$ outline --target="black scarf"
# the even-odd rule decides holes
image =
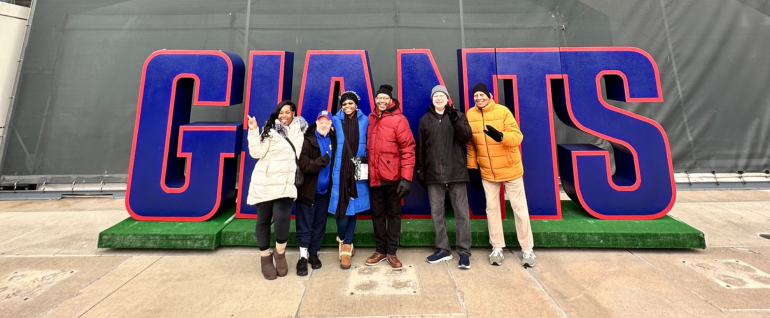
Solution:
[[[357,117],[357,113],[353,113],[353,118],[348,117],[343,111],[342,129],[345,140],[343,146],[341,160],[339,198],[337,209],[335,215],[336,219],[341,219],[345,217],[349,203],[351,197],[358,198],[356,183],[351,153],[355,156],[358,152],[359,142],[359,129]],[[348,144],[352,149],[348,150]]]

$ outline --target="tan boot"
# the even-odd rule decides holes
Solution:
[[[338,247],[339,259],[341,259],[342,254],[342,248],[343,242],[337,235],[336,239],[338,243]]]
[[[342,247],[342,252],[340,252],[340,265],[342,269],[349,269],[351,266],[352,249],[352,245],[350,244],[343,244]]]

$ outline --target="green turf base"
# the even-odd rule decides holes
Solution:
[[[235,208],[231,207],[219,211],[215,216],[205,222],[162,222],[138,221],[132,218],[128,218],[99,233],[98,248],[126,248],[149,249],[207,249],[212,250],[220,246],[222,231],[234,217]]]
[[[642,248],[706,248],[705,238],[702,232],[668,215],[656,220],[638,221],[616,221],[600,220],[591,216],[575,203],[570,201],[562,201],[562,220],[532,220],[531,224],[536,247]],[[233,219],[234,207],[218,212],[211,220],[203,222],[144,222],[129,218],[100,233],[98,247],[105,248],[197,249],[214,249],[219,246],[256,246],[254,219]],[[402,224],[401,246],[434,246],[434,233],[431,219],[403,219]],[[373,226],[371,220],[358,220],[354,242],[358,246],[374,246]],[[489,245],[486,219],[471,220],[471,229],[473,246],[485,247]],[[506,218],[503,222],[507,246],[518,246],[514,221]],[[336,246],[336,222],[329,215],[323,246]],[[450,243],[455,242],[455,224],[452,210],[447,210],[447,230]],[[292,220],[288,244],[296,247],[295,224]],[[507,205],[507,216],[512,217],[511,207]]]
[[[705,238],[702,232],[680,221],[668,216],[655,220],[637,221],[618,221],[600,220],[591,216],[573,201],[562,201],[562,220],[532,220],[531,224],[536,247],[580,247],[603,248],[706,248]],[[434,233],[431,219],[403,219],[402,224],[401,246],[434,246]],[[256,221],[252,219],[236,219],[223,229],[221,246],[257,246],[254,234]],[[374,246],[373,226],[371,220],[358,220],[353,245],[360,246]],[[471,229],[473,246],[490,247],[486,220],[471,220]],[[515,224],[512,218],[503,220],[506,244],[510,246],[519,246],[516,236]],[[336,246],[336,224],[331,215],[327,220],[326,234],[322,246]],[[447,230],[450,243],[455,243],[455,225],[453,216],[447,215]],[[288,244],[296,247],[295,225],[292,221]],[[512,217],[513,213],[507,205],[507,216]]]

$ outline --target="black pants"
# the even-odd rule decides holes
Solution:
[[[398,247],[400,238],[402,213],[401,208],[401,200],[396,193],[397,185],[386,185],[370,188],[370,206],[372,213],[372,218],[377,253],[395,255]]]
[[[281,198],[256,204],[258,215],[256,223],[255,235],[260,251],[268,250],[270,246],[270,234],[271,220],[275,219],[274,227],[276,243],[286,243],[288,239],[291,220],[292,205],[294,201],[292,198]]]
[[[330,214],[328,212],[331,190],[324,194],[315,194],[314,202],[311,207],[297,201],[296,210],[296,217],[295,221],[296,227],[296,236],[300,247],[308,248],[310,255],[317,255],[325,235],[326,229],[327,219]]]

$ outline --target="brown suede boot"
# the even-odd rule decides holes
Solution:
[[[285,252],[284,254],[280,254],[276,252],[276,253],[272,254],[274,255],[275,263],[275,269],[277,273],[277,276],[282,277],[286,276],[288,273],[288,265],[286,259]]]
[[[343,244],[342,246],[342,250],[340,253],[340,265],[342,269],[349,269],[351,266],[352,249],[352,245],[350,244]]]
[[[269,280],[273,280],[277,278],[277,273],[276,268],[273,263],[273,257],[274,256],[271,255],[267,256],[261,256],[261,271],[265,279]]]

